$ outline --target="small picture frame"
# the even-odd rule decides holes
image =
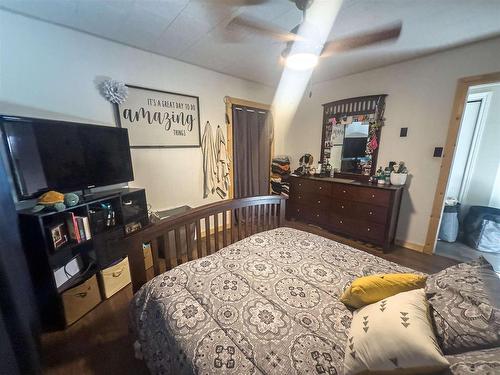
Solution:
[[[66,225],[64,223],[54,226],[49,229],[53,245],[54,250],[58,249],[59,248],[68,242],[68,234],[66,229]]]

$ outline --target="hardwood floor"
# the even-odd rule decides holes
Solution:
[[[135,359],[134,355],[132,338],[129,334],[128,306],[132,296],[132,289],[129,285],[101,304],[66,330],[44,334],[41,341],[42,345],[42,357],[44,374],[56,375],[63,374],[104,374],[108,375],[121,374],[147,374],[148,370],[143,362]],[[318,228],[295,222],[286,222],[285,226],[296,228],[320,235],[349,245],[358,248],[399,264],[424,272],[433,273],[459,262],[439,256],[420,253],[400,247],[396,247],[389,253],[384,254],[372,246],[335,235]]]
[[[53,332],[42,335],[42,363],[45,374],[61,375],[74,374],[104,374],[108,375],[121,374],[149,374],[143,361],[135,360],[132,338],[129,332],[128,306],[133,294],[130,284],[107,300],[103,302],[82,318],[64,331]]]

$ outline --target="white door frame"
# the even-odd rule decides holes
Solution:
[[[479,93],[469,94],[467,98],[467,102],[474,101],[481,101],[481,103],[473,134],[462,181],[459,192],[458,199],[461,202],[467,195],[470,189],[473,167],[476,162],[480,143],[484,129],[491,100],[492,92]]]

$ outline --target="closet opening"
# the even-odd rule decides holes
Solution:
[[[456,127],[453,134],[450,130],[443,160],[441,177],[436,194],[435,209],[439,203],[437,225],[432,225],[436,218],[432,218],[426,246],[433,250],[435,254],[452,258],[461,261],[468,261],[482,256],[492,264],[496,271],[500,273],[500,155],[498,143],[500,136],[500,75],[490,75],[482,79],[460,82],[456,100],[461,100],[456,119],[452,119],[451,127]],[[444,177],[445,167],[448,171]],[[449,147],[450,139],[453,143]]]
[[[249,196],[266,195],[270,194],[270,170],[273,151],[273,125],[270,105],[233,98],[225,97],[228,145],[228,149],[231,156],[232,164],[230,175],[231,186],[229,198],[240,198]]]

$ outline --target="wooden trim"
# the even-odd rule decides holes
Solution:
[[[405,241],[403,240],[396,239],[395,242],[396,245],[419,252],[424,252],[424,245]]]
[[[240,105],[242,106],[255,108],[270,111],[271,109],[271,105],[242,99],[227,96],[223,99],[225,103],[231,105]]]
[[[438,181],[434,197],[433,205],[429,222],[425,245],[422,252],[430,254],[433,253],[435,245],[445,198],[446,189],[456,146],[457,139],[469,87],[479,85],[491,83],[500,82],[500,71],[494,73],[486,74],[462,78],[458,80],[448,132],[443,154]]]
[[[228,197],[230,199],[234,199],[234,145],[233,141],[234,135],[232,111],[232,106],[237,105],[260,109],[268,111],[272,114],[271,109],[271,105],[247,100],[228,96],[224,96],[225,110],[226,125],[227,141],[227,151],[230,156],[230,167],[229,173],[230,185]],[[271,173],[271,161],[274,156],[274,145],[275,141],[274,132],[274,128],[270,154],[271,158],[270,163],[270,169],[269,173]],[[271,193],[271,186],[269,186],[269,193]]]

